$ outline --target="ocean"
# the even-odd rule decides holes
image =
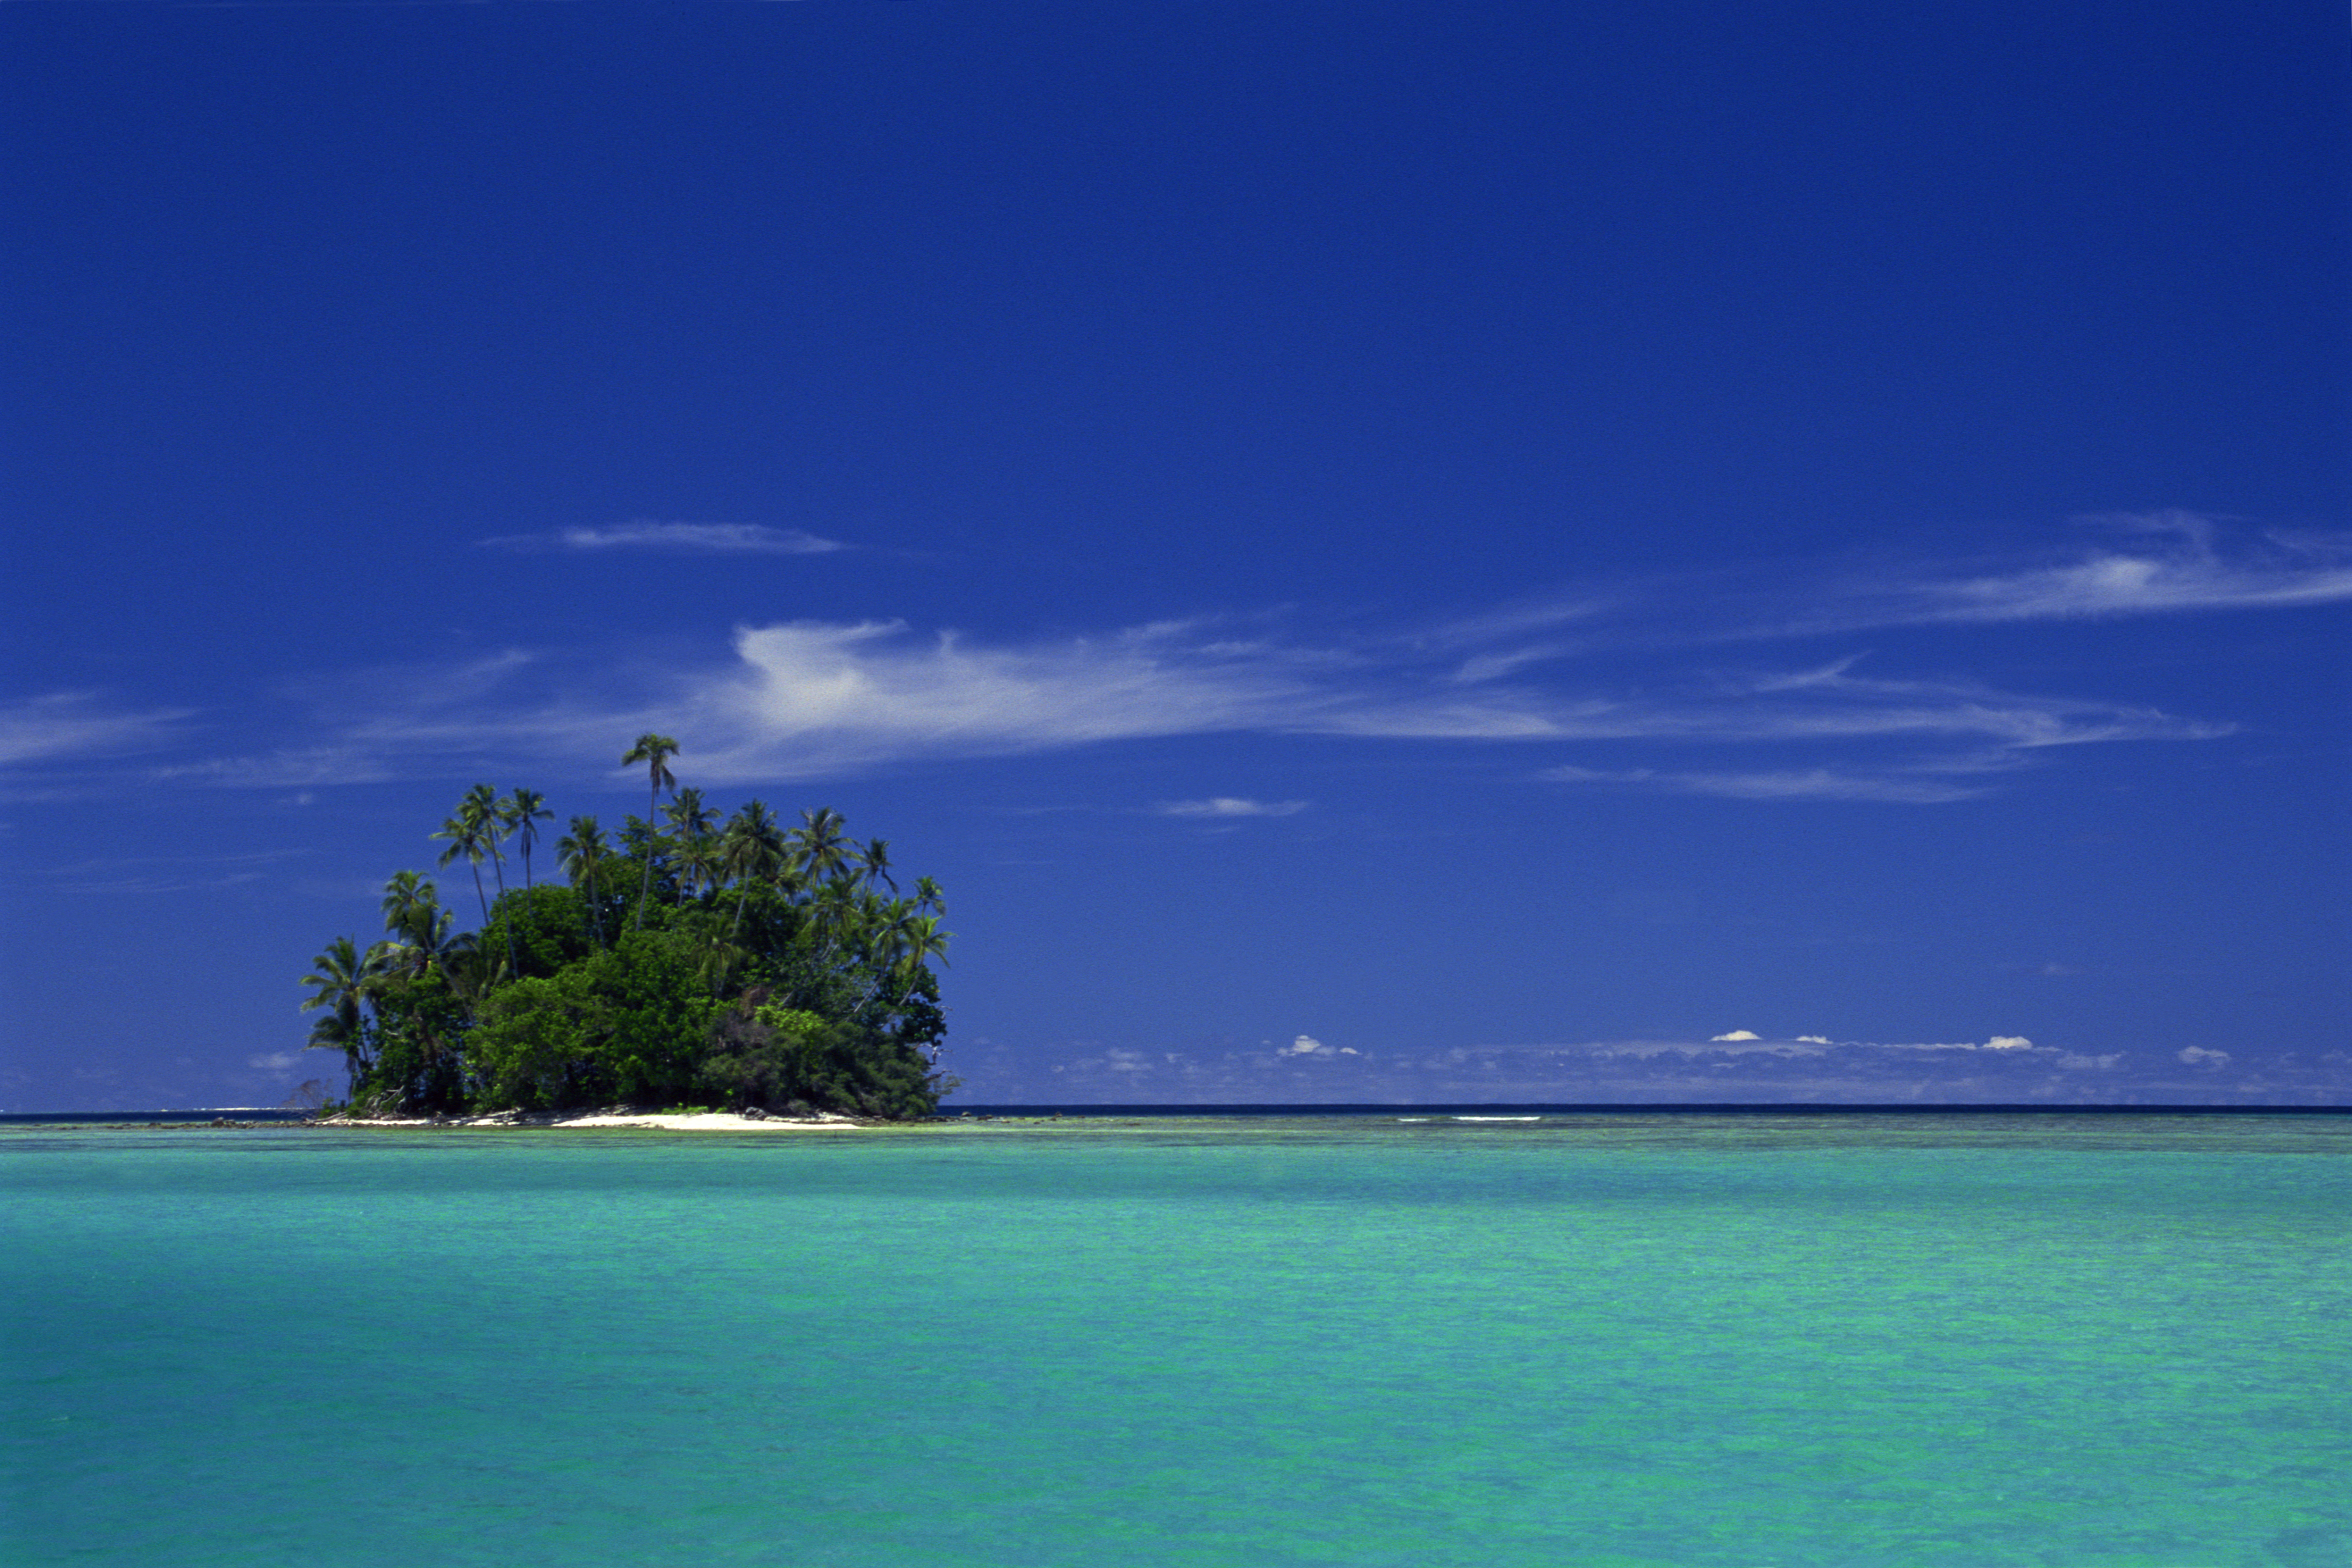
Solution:
[[[1392,1110],[1363,1115],[999,1121],[835,1134],[10,1127],[0,1131],[0,1557],[11,1564],[341,1564],[1362,1565],[1672,1568],[2346,1568],[2352,1557],[2352,1117],[1572,1114],[1497,1122]]]

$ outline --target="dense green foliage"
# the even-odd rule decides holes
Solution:
[[[478,930],[463,933],[425,874],[404,870],[387,882],[381,909],[387,936],[367,948],[339,937],[314,962],[305,1009],[320,1011],[309,1045],[345,1052],[354,1107],[410,1113],[567,1109],[625,1103],[835,1110],[889,1119],[928,1114],[955,1082],[936,1070],[945,1025],[931,963],[944,957],[943,897],[929,877],[900,897],[886,840],[853,843],[831,810],[807,811],[789,832],[755,799],[722,821],[694,788],[677,788],[667,764],[677,744],[649,733],[623,760],[647,764],[656,823],[632,816],[612,843],[593,817],[575,816],[552,847],[568,885],[536,885],[530,855],[550,814],[537,792],[476,786],[432,837],[447,842],[440,866],[467,861],[482,918]],[[509,845],[522,858],[522,886],[503,879]]]

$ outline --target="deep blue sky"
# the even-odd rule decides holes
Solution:
[[[682,781],[785,809],[828,803],[950,891],[951,1055],[972,1099],[1782,1098],[2350,1100],[2352,407],[2352,54],[2340,4],[1346,5],[14,5],[4,7],[6,514],[0,1110],[270,1102],[310,1076],[297,980],[328,937],[373,934],[375,890],[478,778],[614,820],[645,800],[615,759],[643,728],[678,735]]]

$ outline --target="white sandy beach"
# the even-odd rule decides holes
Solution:
[[[617,1110],[566,1115],[534,1115],[520,1117],[509,1112],[473,1117],[422,1118],[325,1118],[321,1124],[369,1128],[453,1128],[457,1127],[585,1129],[593,1128],[705,1131],[797,1132],[857,1130],[861,1122],[832,1113],[821,1113],[806,1120],[772,1116],[755,1118],[730,1112],[676,1114]]]

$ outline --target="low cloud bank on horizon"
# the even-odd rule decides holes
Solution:
[[[1708,1041],[1628,1041],[1478,1047],[1423,1051],[1362,1049],[1310,1038],[1250,1049],[1162,1050],[1113,1047],[1047,1054],[975,1046],[958,1052],[965,1102],[1191,1104],[1246,1103],[1770,1103],[2334,1104],[2352,1097],[2352,1051],[2284,1055],[2246,1070],[2231,1070],[2231,1053],[2200,1047],[2094,1052],[2035,1044],[2021,1036],[1996,1036],[1984,1042],[1925,1043],[1835,1042],[1818,1036],[1770,1040],[1740,1031]]]

